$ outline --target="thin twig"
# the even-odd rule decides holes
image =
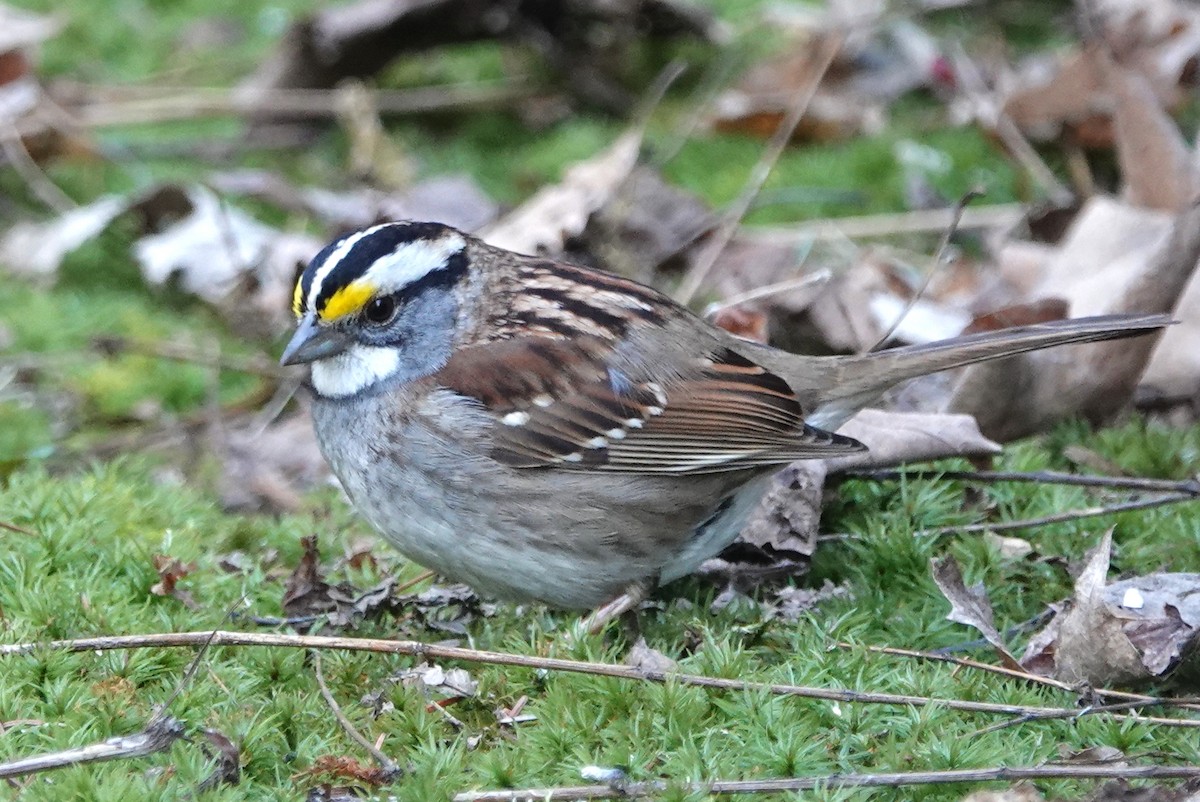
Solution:
[[[111,95],[69,108],[74,124],[84,127],[103,127],[191,120],[212,117],[241,116],[264,113],[294,117],[331,118],[337,116],[341,93],[339,89],[272,89],[246,94],[233,89],[198,87],[137,87],[136,93],[126,87],[122,96],[112,97],[112,87],[104,88]],[[497,82],[424,87],[412,89],[374,92],[374,105],[382,116],[509,107],[515,102],[535,95],[537,87],[522,81]]]
[[[77,208],[78,204],[72,199],[48,177],[29,152],[25,145],[21,135],[15,126],[10,123],[0,126],[0,148],[15,171],[25,182],[34,196],[53,211],[59,213],[64,213]]]
[[[15,760],[0,764],[0,778],[13,777],[87,763],[145,756],[166,750],[178,739],[184,735],[185,729],[180,720],[167,716],[156,716],[142,731],[133,735],[113,737],[99,743]]]
[[[991,664],[943,653],[884,646],[862,646],[840,642],[837,647],[849,650],[861,648],[873,653],[947,663],[965,668],[983,671],[1071,692],[1079,692],[1079,686],[1050,677],[1026,671],[1019,671],[1003,666]],[[1200,711],[1200,700],[1189,697],[1163,697],[1105,688],[1088,688],[1088,692],[1099,698],[1121,699],[1142,704],[1195,711]]]
[[[1068,709],[861,691],[748,681],[645,669],[629,666],[479,650],[418,642],[331,636],[310,636],[280,633],[256,633],[225,631],[195,632],[110,636],[32,643],[0,645],[0,656],[24,654],[42,650],[101,651],[141,648],[162,648],[198,646],[210,641],[215,646],[252,646],[294,648],[317,648],[407,655],[426,660],[451,660],[604,676],[635,681],[678,684],[687,686],[743,692],[755,692],[850,703],[908,706],[935,706],[961,711],[1014,716],[1051,714]],[[1200,727],[1200,720],[1168,719],[1172,726]],[[1127,718],[1144,721],[1146,717],[1130,714]],[[1084,712],[1071,707],[1075,713]]]
[[[906,304],[888,328],[868,350],[868,352],[878,351],[888,342],[911,311],[924,295],[933,279],[944,264],[952,238],[957,231],[964,211],[970,202],[984,194],[982,190],[973,188],[965,193],[954,206],[949,223],[942,235],[930,267],[927,271],[920,286],[910,296]]]
[[[704,310],[704,317],[710,320],[723,311],[750,302],[785,293],[808,290],[813,298],[832,279],[832,272],[827,269],[822,269],[810,274],[785,280],[749,290],[732,296],[722,301],[711,304]]]
[[[685,276],[674,298],[679,302],[685,304],[691,301],[704,283],[720,255],[740,225],[743,218],[793,136],[798,125],[816,93],[825,75],[844,42],[845,34],[839,31],[829,34],[821,43],[820,50],[812,57],[815,65],[811,79],[794,94],[786,114],[779,124],[751,172],[740,194],[723,216],[721,223],[711,236],[692,267]]]
[[[452,802],[566,802],[570,800],[630,799],[656,797],[671,789],[678,789],[690,794],[725,795],[861,788],[898,787],[921,785],[940,785],[987,782],[1056,779],[1187,779],[1200,777],[1200,765],[1165,766],[1159,765],[1060,765],[1021,767],[1000,766],[970,769],[881,773],[835,773],[818,776],[763,780],[721,780],[709,782],[671,783],[663,781],[567,787],[516,789],[458,793]]]
[[[14,532],[31,536],[37,536],[38,533],[32,530],[4,521],[0,521],[0,529],[2,529]]]
[[[932,233],[944,231],[946,223],[945,209],[926,209],[897,213],[890,213],[818,219],[788,226],[748,226],[738,234],[747,241],[786,246],[808,242],[882,237],[895,235]],[[963,211],[958,227],[960,231],[966,230],[1000,228],[1014,225],[1024,217],[1026,210],[1022,205],[1014,203],[968,208]]]
[[[975,62],[960,45],[956,45],[953,60],[956,74],[959,78],[963,91],[975,106],[975,117],[996,134],[1022,168],[1040,186],[1055,205],[1064,206],[1074,201],[1074,194],[1056,176],[1012,119],[989,92],[981,71]]]
[[[873,470],[848,471],[844,477],[882,481],[929,480],[944,480],[983,483],[1021,482],[1173,493],[1188,493],[1200,497],[1200,479],[1194,478],[1181,481],[1140,477],[1120,477],[1085,474],[1075,474],[1051,471],[1014,472],[1002,471]]]
[[[312,650],[314,673],[321,693],[344,732],[363,749],[368,752],[384,772],[387,779],[392,779],[399,776],[402,771],[399,765],[379,749],[363,735],[346,716],[327,685],[323,672],[320,651]]]
[[[295,375],[271,360],[258,356],[241,357],[225,355],[208,350],[197,349],[180,343],[162,342],[143,342],[118,336],[107,336],[96,340],[94,347],[101,352],[107,354],[130,353],[198,365],[226,371],[237,372],[278,380]]]
[[[1180,493],[1155,496],[1150,498],[1134,500],[1106,506],[1078,509],[1036,518],[1002,522],[943,526],[914,532],[914,537],[936,537],[953,533],[969,534],[973,533],[1010,531],[1115,514],[1123,512],[1152,508],[1176,503],[1200,500],[1194,493]]]

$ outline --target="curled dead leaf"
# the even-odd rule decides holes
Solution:
[[[1020,665],[1008,649],[995,625],[992,607],[984,586],[979,583],[967,589],[956,560],[951,556],[931,560],[932,576],[939,589],[952,606],[946,618],[951,621],[968,625],[978,630],[993,647],[1007,667],[1020,670]]]

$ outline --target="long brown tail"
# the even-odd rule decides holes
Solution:
[[[795,373],[802,376],[795,386],[814,413],[808,419],[811,424],[823,428],[834,428],[864,406],[870,404],[889,388],[904,380],[961,366],[1060,345],[1095,342],[1150,334],[1172,323],[1168,315],[1150,314],[1146,315],[1106,315],[1050,322],[962,336],[932,343],[908,346],[851,357],[806,358]]]

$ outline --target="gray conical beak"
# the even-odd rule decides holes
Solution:
[[[318,326],[310,314],[300,322],[296,331],[283,352],[279,363],[284,366],[308,363],[337,355],[345,351],[353,342],[351,337],[338,329]]]

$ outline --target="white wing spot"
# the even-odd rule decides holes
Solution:
[[[623,440],[626,436],[626,431],[622,428],[616,428],[606,431],[606,437],[613,440]]]
[[[549,395],[545,394],[541,394],[536,396],[532,399],[532,403],[539,408],[545,408],[550,406],[554,403],[554,399]]]
[[[646,409],[647,414],[653,416],[657,416],[663,414],[664,410],[663,406],[647,406]]]
[[[563,461],[574,463],[582,462],[583,456],[581,452],[573,452],[563,457]]]
[[[529,413],[524,411],[514,411],[503,416],[502,421],[504,425],[513,427],[525,425],[529,421],[530,417]]]
[[[642,428],[644,424],[643,420],[639,418],[631,418],[624,421],[624,428]]]
[[[603,436],[599,436],[589,439],[586,444],[588,448],[597,449],[606,447],[608,444],[608,440]]]
[[[659,407],[665,407],[667,403],[667,398],[664,390],[657,382],[648,382],[643,386],[655,396]],[[659,412],[650,414],[661,414],[661,408]]]

